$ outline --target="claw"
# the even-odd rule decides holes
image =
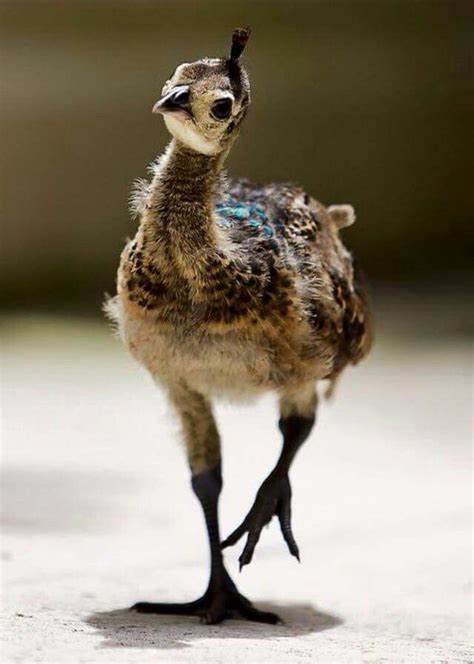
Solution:
[[[260,488],[252,508],[243,521],[221,544],[221,550],[238,542],[244,534],[248,532],[247,542],[239,558],[239,571],[252,561],[255,548],[259,540],[262,529],[269,524],[274,515],[278,517],[283,537],[292,556],[296,557],[300,561],[299,549],[294,537],[291,526],[291,489],[288,476],[283,476],[272,473],[265,481]]]
[[[280,503],[278,510],[278,517],[280,524],[282,534],[290,552],[290,554],[297,558],[298,561],[301,562],[300,558],[299,549],[294,537],[291,526],[291,504],[289,498],[285,498]]]
[[[248,565],[252,560],[255,547],[258,542],[260,536],[261,528],[259,529],[255,529],[251,531],[248,536],[246,544],[240,557],[239,556],[240,571],[244,565]]]

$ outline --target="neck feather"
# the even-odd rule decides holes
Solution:
[[[163,211],[191,203],[197,203],[210,202],[213,196],[219,173],[222,169],[223,163],[223,157],[206,155],[192,150],[173,139],[167,148],[159,164],[152,184],[153,194],[153,205]]]
[[[182,266],[191,266],[209,249],[218,245],[217,231],[213,218],[214,200],[221,181],[220,175],[225,155],[211,156],[192,151],[173,139],[158,163],[151,186],[150,214],[146,222],[147,230],[158,243],[166,248],[166,253]]]

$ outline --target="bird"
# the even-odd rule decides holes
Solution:
[[[239,592],[224,563],[223,550],[247,536],[240,558],[240,570],[251,562],[263,528],[276,516],[289,552],[299,560],[299,549],[292,530],[290,468],[297,452],[312,431],[316,416],[319,381],[328,380],[330,393],[343,369],[367,356],[373,339],[370,311],[362,273],[340,237],[340,231],[356,220],[351,204],[324,206],[298,185],[285,183],[260,185],[249,180],[229,178],[224,169],[225,160],[239,133],[250,104],[250,82],[240,58],[250,35],[248,27],[233,30],[229,55],[180,64],[165,84],[152,112],[162,115],[172,139],[161,156],[150,166],[150,178],[136,181],[131,196],[131,211],[138,221],[138,229],[121,254],[117,277],[117,292],[104,306],[131,355],[146,368],[164,392],[181,425],[194,492],[202,508],[210,550],[210,576],[206,592],[196,600],[182,603],[139,602],[130,608],[141,613],[192,615],[211,625],[233,617],[273,624],[280,622],[278,614],[261,610]],[[279,407],[279,427],[283,441],[279,459],[260,487],[248,514],[234,531],[222,541],[219,527],[218,504],[222,486],[220,438],[213,413],[213,402],[223,397],[231,400],[252,399],[267,391],[277,396]]]

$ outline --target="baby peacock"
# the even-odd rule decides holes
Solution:
[[[370,350],[371,338],[367,305],[353,259],[340,240],[339,230],[355,221],[351,205],[323,206],[297,186],[285,184],[256,185],[246,180],[228,180],[222,168],[240,129],[250,103],[249,79],[239,60],[250,31],[239,29],[233,32],[230,56],[181,64],[164,86],[161,97],[152,110],[161,114],[173,138],[162,156],[152,166],[152,182],[139,181],[132,198],[133,209],[139,220],[139,230],[121,255],[116,296],[106,306],[130,352],[165,390],[181,421],[192,478],[193,489],[203,508],[210,547],[211,567],[209,585],[203,597],[188,603],[138,603],[132,608],[145,613],[195,615],[212,624],[236,614],[248,620],[277,623],[278,615],[258,610],[237,589],[224,566],[222,550],[248,534],[240,559],[240,567],[249,564],[263,527],[276,515],[291,555],[300,558],[291,526],[291,489],[288,473],[296,453],[314,425],[317,402],[316,382],[325,378],[333,384],[346,365],[359,361]],[[278,462],[261,486],[251,509],[239,527],[221,543],[218,522],[218,501],[222,486],[220,442],[210,400],[222,395],[238,398],[270,390],[278,394],[283,445]]]

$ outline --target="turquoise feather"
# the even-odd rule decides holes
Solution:
[[[218,225],[224,228],[228,228],[233,227],[236,223],[255,229],[262,231],[265,237],[270,238],[274,236],[274,229],[267,223],[268,219],[264,208],[254,203],[247,203],[233,199],[227,199],[224,201],[220,201],[216,204],[217,220]]]

